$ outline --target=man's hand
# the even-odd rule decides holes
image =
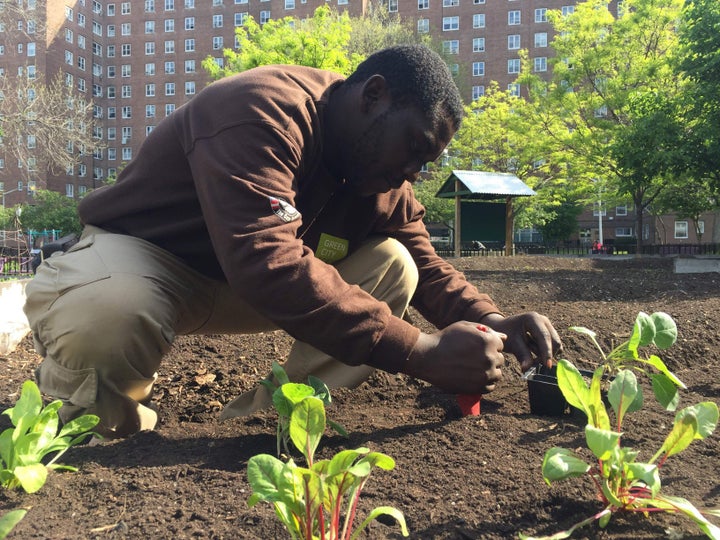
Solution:
[[[542,363],[548,367],[552,366],[552,360],[562,349],[561,339],[548,318],[535,312],[528,312],[505,318],[498,314],[490,314],[482,319],[482,324],[487,325],[497,332],[501,332],[507,335],[504,351],[513,355],[519,360],[522,371],[526,371],[537,363]]]
[[[503,341],[507,336],[487,328],[480,330],[477,323],[462,321],[453,324],[433,334],[421,334],[407,361],[404,371],[411,376],[424,380],[450,393],[467,394],[475,394],[491,392],[502,376],[501,368],[504,362],[503,349]]]

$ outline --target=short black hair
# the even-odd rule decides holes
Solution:
[[[377,73],[385,78],[393,103],[397,105],[414,105],[427,114],[434,123],[443,118],[451,120],[455,129],[459,128],[463,115],[463,103],[458,89],[446,64],[440,56],[425,45],[413,44],[394,46],[375,52],[362,62],[352,74],[347,78],[346,83],[350,85],[364,82]]]

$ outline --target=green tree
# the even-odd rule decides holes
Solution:
[[[347,47],[349,54],[364,58],[381,49],[400,44],[407,44],[423,42],[422,34],[418,34],[412,26],[401,18],[397,13],[390,13],[385,5],[381,2],[370,2],[364,15],[360,17],[350,17],[351,30],[350,37]]]
[[[39,190],[35,196],[35,205],[23,205],[21,217],[23,229],[36,231],[49,230],[60,230],[62,236],[72,233],[79,234],[82,229],[77,211],[77,201],[54,191]]]
[[[678,47],[677,24],[680,19],[683,0],[627,0],[621,3],[622,12],[616,17],[611,13],[607,0],[589,0],[576,5],[574,13],[564,16],[558,11],[550,12],[549,17],[557,33],[552,45],[556,53],[551,81],[546,86],[536,79],[533,83],[536,98],[543,101],[542,110],[554,111],[553,116],[562,120],[562,124],[548,124],[543,127],[551,137],[573,154],[573,166],[581,171],[589,198],[596,188],[590,179],[597,178],[617,195],[630,197],[636,209],[636,233],[643,230],[643,213],[667,186],[671,177],[670,160],[657,154],[671,147],[671,138],[677,135],[677,124],[672,104],[683,88],[682,81],[672,67],[672,57]],[[665,138],[652,127],[656,121],[673,130]],[[643,235],[636,234],[639,253]]]
[[[211,56],[205,59],[202,64],[214,80],[259,66],[273,64],[301,65],[330,70],[347,75],[364,59],[359,54],[349,54],[347,50],[352,28],[349,15],[345,12],[339,14],[326,6],[321,6],[316,9],[312,18],[299,20],[292,17],[271,20],[262,25],[258,24],[252,17],[248,17],[243,25],[236,29],[238,44],[237,50],[224,49],[224,65],[221,69]]]
[[[541,226],[555,218],[555,212],[564,198],[559,187],[567,185],[569,177],[566,156],[559,145],[542,128],[542,122],[549,120],[543,119],[533,103],[500,90],[496,83],[491,83],[485,94],[466,107],[464,122],[448,148],[454,162],[453,168],[511,173],[537,192],[537,196],[520,198],[515,201],[513,219],[517,227]]]
[[[720,197],[720,110],[720,4],[715,0],[688,0],[682,24],[679,31],[680,50],[678,67],[690,83],[686,93],[684,121],[686,126],[683,142],[683,149],[690,174],[694,177],[693,181],[705,184],[710,191],[716,214],[715,225],[712,235],[712,242],[720,242],[720,212],[717,208]],[[683,190],[686,194],[692,190]]]

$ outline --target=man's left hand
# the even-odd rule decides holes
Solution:
[[[535,312],[528,312],[506,317],[497,314],[490,314],[484,317],[481,322],[496,331],[508,335],[504,345],[504,351],[512,354],[519,360],[522,371],[526,371],[538,362],[550,367],[553,359],[562,349],[562,342],[557,332],[547,317]]]

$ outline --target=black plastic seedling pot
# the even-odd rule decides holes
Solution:
[[[528,394],[531,413],[536,415],[545,416],[563,416],[570,407],[557,383],[557,366],[553,365],[549,370],[546,366],[539,365],[534,368],[526,377],[528,385]],[[592,371],[580,370],[581,374],[588,378],[592,378]]]

